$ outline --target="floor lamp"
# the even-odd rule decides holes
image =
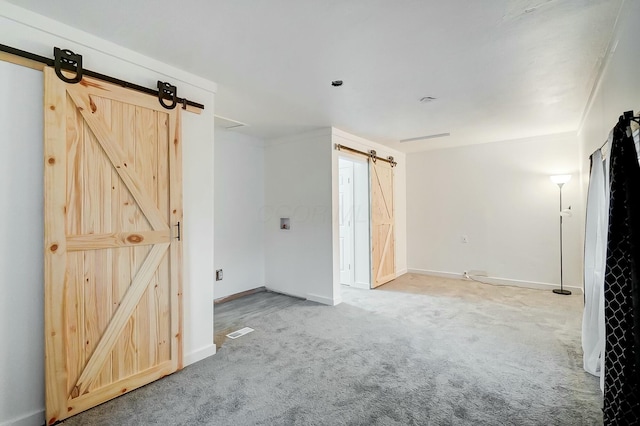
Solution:
[[[571,175],[554,175],[550,176],[550,180],[554,183],[558,185],[560,194],[560,262],[560,289],[553,289],[553,293],[564,295],[570,295],[571,291],[563,289],[563,215],[570,215],[569,211],[566,212],[562,210],[562,191],[563,185],[567,183],[571,179]]]

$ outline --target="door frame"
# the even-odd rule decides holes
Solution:
[[[341,156],[339,160],[339,180],[342,180],[342,174],[345,169],[349,171],[348,176],[350,180],[348,184],[349,190],[345,197],[340,198],[339,202],[340,214],[339,220],[341,224],[340,227],[340,238],[344,243],[340,243],[341,267],[344,260],[350,266],[346,272],[341,269],[341,284],[351,286],[355,285],[355,259],[356,255],[355,216],[355,191],[354,162]],[[342,224],[347,218],[350,223],[346,227]],[[349,201],[349,205],[343,205],[343,200]],[[348,275],[348,280],[344,279],[344,274]]]
[[[354,234],[363,232],[366,233],[366,243],[362,244],[358,244],[358,235],[354,235],[354,279],[352,287],[364,289],[372,289],[372,283],[371,267],[372,263],[371,242],[371,209],[370,186],[370,173],[369,160],[357,155],[344,151],[339,151],[335,157],[335,191],[334,204],[339,215],[339,181],[339,160],[343,159],[354,163],[354,205],[356,201],[358,189],[357,187],[361,185],[365,187],[361,189],[360,198],[366,198],[366,208],[363,214],[366,218],[366,223],[363,224],[362,231],[357,230],[354,225]],[[339,298],[341,285],[340,280],[340,269],[339,218],[336,214],[334,222],[335,245],[334,256],[334,291]],[[358,257],[366,257],[366,264],[362,265],[358,260]],[[357,176],[359,173],[355,170],[359,166],[364,169],[359,178]],[[364,183],[359,181],[364,179]],[[366,254],[362,253],[366,250]],[[361,269],[362,273],[358,273]],[[367,278],[359,278],[363,276]]]

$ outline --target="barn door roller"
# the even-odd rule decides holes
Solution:
[[[158,98],[160,103],[164,108],[169,109],[174,109],[177,104],[177,87],[166,82],[159,81],[157,82],[158,92]],[[172,100],[170,104],[165,104],[164,99]],[[182,107],[186,110],[186,104]]]
[[[70,84],[75,84],[80,82],[84,76],[91,77],[123,87],[158,97],[160,103],[164,108],[173,109],[180,103],[185,110],[189,106],[202,110],[204,105],[177,96],[177,87],[168,83],[158,81],[158,90],[152,89],[83,68],[82,55],[74,53],[71,50],[54,47],[54,59],[52,59],[1,44],[0,45],[0,51],[41,63],[54,68],[57,76],[63,81]],[[76,74],[72,77],[67,77],[62,71],[63,70]],[[171,103],[164,103],[168,99]]]
[[[68,49],[63,50],[57,47],[54,47],[54,63],[56,75],[62,80],[67,83],[73,84],[78,83],[82,80],[82,55],[76,54]],[[67,78],[62,72],[63,65],[66,70],[70,70],[75,72],[75,77],[71,78]]]

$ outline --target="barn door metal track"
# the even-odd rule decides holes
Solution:
[[[335,144],[335,149],[339,151],[343,150],[362,155],[368,157],[374,164],[378,160],[389,163],[394,168],[397,164],[393,156],[389,156],[385,158],[377,156],[377,152],[375,150],[371,150],[367,152],[362,151],[343,145],[339,144]]]
[[[157,90],[149,88],[89,70],[82,67],[82,56],[66,49],[61,49],[54,46],[54,59],[49,58],[18,49],[6,45],[0,44],[0,51],[41,63],[50,67],[54,67],[59,78],[68,83],[73,84],[80,82],[83,76],[87,76],[157,97],[160,103],[164,108],[173,109],[179,104],[185,109],[189,106],[200,109],[204,109],[204,105],[177,96],[177,87],[167,82],[158,81]],[[75,77],[68,77],[62,73],[62,70],[70,71],[75,73]]]

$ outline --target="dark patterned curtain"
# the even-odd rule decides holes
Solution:
[[[610,190],[609,223],[605,280],[605,310],[606,332],[604,406],[604,425],[633,425],[640,424],[640,167],[635,146],[628,124],[622,121],[615,129],[610,158]]]

